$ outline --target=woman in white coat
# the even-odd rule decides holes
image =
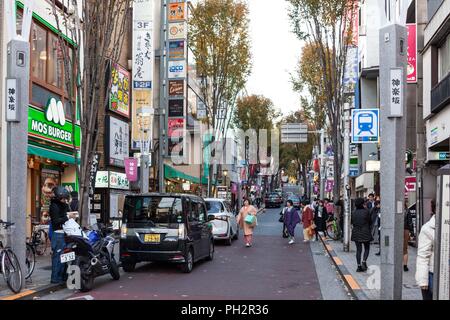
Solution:
[[[417,285],[421,288],[422,292],[423,300],[432,300],[433,287],[432,289],[433,282],[434,260],[435,227],[435,217],[436,203],[432,199],[431,204],[432,215],[429,221],[423,225],[418,238],[418,247],[416,265],[416,274],[415,276]]]

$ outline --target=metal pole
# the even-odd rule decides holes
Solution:
[[[159,111],[159,160],[158,164],[159,170],[159,192],[164,192],[166,191],[164,171],[164,160],[166,152],[165,134],[166,114],[166,109],[167,105],[166,101],[166,97],[167,89],[166,91],[167,79],[167,69],[165,61],[166,57],[165,41],[166,33],[166,6],[167,0],[161,0],[161,11],[160,15],[161,19],[160,34],[160,53],[161,51],[160,59],[160,89],[159,104],[160,102]]]
[[[344,232],[343,248],[344,252],[350,252],[350,197],[349,190],[350,192],[349,179],[349,175],[350,141],[350,111],[351,107],[348,103],[344,103],[344,148],[343,152],[344,160],[343,158],[344,164],[344,205],[343,212],[344,220],[343,227],[344,227],[343,234]],[[334,174],[339,174],[338,172]]]
[[[381,249],[381,291],[380,298],[384,300],[400,300],[402,296],[402,281],[403,271],[402,266],[403,250],[403,222],[405,166],[404,161],[406,145],[406,120],[403,115],[406,102],[406,77],[407,55],[407,30],[405,26],[392,23],[380,29],[379,39],[380,49],[380,94],[381,108],[381,165],[380,180],[382,184],[381,193],[381,237],[380,241]],[[397,72],[392,68],[399,68],[402,73],[399,88],[402,92],[399,96],[401,102],[399,110],[394,108],[396,103],[391,98],[395,89],[391,89],[393,79],[398,77]]]
[[[21,267],[23,278],[26,270],[25,258],[26,254],[26,249],[25,244],[26,240],[27,184],[27,156],[28,122],[29,86],[29,76],[30,46],[28,41],[16,40],[11,40],[7,46],[7,74],[9,79],[16,79],[16,96],[17,98],[16,107],[18,114],[16,121],[7,124],[7,217],[11,222],[15,223],[11,238],[10,244],[18,259]]]
[[[141,172],[140,183],[140,187],[141,193],[148,193],[149,189],[149,154],[145,152],[141,152],[140,163]]]

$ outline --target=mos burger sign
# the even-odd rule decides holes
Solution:
[[[61,101],[57,101],[52,97],[48,102],[45,112],[31,107],[29,108],[28,123],[28,135],[37,138],[68,147],[73,148],[73,141],[78,149],[80,145],[80,127],[76,125],[74,131],[72,122],[67,121],[65,117],[64,107]]]

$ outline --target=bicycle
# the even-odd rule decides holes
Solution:
[[[331,216],[326,223],[328,236],[334,240],[338,240],[341,239],[342,235],[342,231],[340,228],[336,218],[333,216]]]
[[[38,222],[33,222],[33,232],[31,238],[28,242],[33,248],[35,253],[36,254],[40,256],[44,255],[47,250],[49,246],[49,239],[48,234],[43,228],[43,226],[46,226]]]
[[[10,247],[4,247],[3,243],[0,239],[0,264],[1,272],[9,288],[16,294],[20,292],[22,288],[22,273],[19,262],[15,254]],[[8,227],[9,228],[15,224],[13,223],[5,222],[0,219],[0,225],[3,229],[8,231]]]

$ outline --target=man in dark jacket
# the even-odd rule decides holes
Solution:
[[[54,196],[51,200],[49,210],[53,232],[51,241],[52,253],[52,266],[51,283],[63,283],[65,278],[64,272],[66,267],[60,262],[60,257],[63,251],[65,245],[64,238],[63,224],[71,218],[75,218],[75,214],[69,213],[70,209],[68,204],[70,196],[68,190],[61,186],[53,188],[53,192]]]
[[[369,210],[364,207],[364,198],[357,198],[355,201],[356,210],[352,214],[351,220],[352,222],[352,235],[351,240],[355,242],[357,250],[356,255],[357,263],[358,265],[357,272],[362,272],[367,270],[367,266],[366,262],[369,255],[370,247],[370,243],[373,239],[371,230],[372,226],[372,218]],[[364,255],[361,263],[362,248],[364,244]]]

